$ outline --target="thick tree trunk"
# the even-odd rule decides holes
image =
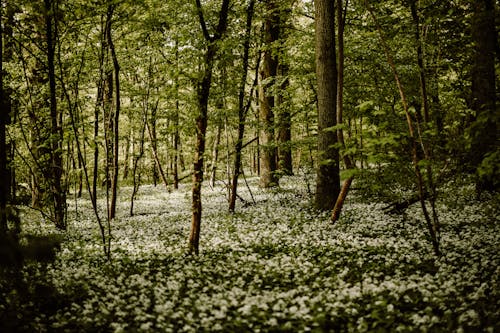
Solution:
[[[488,175],[480,176],[478,170],[485,157],[490,153],[499,149],[498,140],[499,126],[496,120],[496,92],[495,69],[495,48],[497,41],[495,26],[495,8],[493,0],[474,0],[473,5],[472,30],[472,38],[474,45],[473,65],[471,74],[472,78],[472,103],[471,107],[476,113],[474,121],[471,127],[471,136],[472,140],[469,157],[472,166],[478,175],[477,180],[477,185],[478,193],[484,190],[493,190],[499,186],[500,182],[494,175]]]
[[[339,159],[338,149],[334,146],[337,142],[337,136],[336,131],[331,128],[336,125],[337,68],[336,59],[335,30],[335,5],[334,1],[328,0],[315,0],[316,46],[316,64],[317,86],[318,110],[318,153],[317,178],[315,202],[316,209],[325,210],[332,210],[340,190]]]
[[[8,97],[4,90],[3,83],[4,72],[3,71],[3,39],[4,33],[3,26],[3,1],[0,1],[0,8],[2,8],[0,12],[0,181],[0,206],[0,237],[4,236],[7,232],[8,227],[7,214],[6,210],[8,199],[8,195],[10,192],[10,185],[8,181],[10,179],[7,161],[7,150],[8,150],[6,138],[6,125],[8,124],[10,116],[10,109],[8,101]]]
[[[272,92],[277,73],[278,63],[277,51],[274,45],[279,39],[279,12],[275,0],[266,0],[266,8],[267,12],[264,24],[264,35],[265,49],[263,52],[263,61],[260,73],[259,106],[259,120],[261,125],[260,142],[261,147],[260,158],[260,186],[264,188],[272,187],[277,185],[278,181],[276,173],[277,168],[276,164],[277,154],[275,139],[275,117],[274,113],[275,99],[275,94]]]

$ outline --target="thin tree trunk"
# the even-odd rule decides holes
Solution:
[[[126,137],[126,143],[124,152],[124,156],[123,160],[124,160],[123,170],[123,174],[122,179],[125,180],[127,179],[129,175],[130,163],[130,155],[131,143],[133,139],[133,135],[132,126],[130,126]],[[132,103],[132,98],[131,100],[131,105]]]
[[[179,132],[180,120],[180,105],[179,100],[180,96],[179,91],[179,54],[179,49],[178,42],[179,41],[175,40],[175,64],[177,68],[174,84],[175,90],[175,105],[174,124],[173,145],[174,149],[173,164],[173,171],[172,169],[173,177],[173,185],[174,189],[178,189],[179,185],[179,153],[180,136]]]
[[[373,11],[369,5],[367,0],[365,0],[365,5],[373,19],[375,23],[385,55],[393,73],[394,77],[400,96],[407,122],[409,134],[412,146],[412,159],[416,177],[416,183],[419,195],[419,199],[433,247],[436,256],[440,256],[439,240],[437,232],[430,218],[425,201],[426,190],[419,163],[420,159],[418,155],[417,144],[413,122],[408,106],[406,96],[397,71],[392,55],[384,37],[382,30]]]
[[[86,187],[90,197],[94,214],[98,224],[103,245],[103,253],[109,261],[111,257],[110,238],[111,232],[109,229],[106,233],[106,228],[111,225],[105,226],[99,214],[96,195],[97,185],[96,175],[98,171],[96,164],[96,159],[94,162],[94,176],[92,184],[91,184],[88,170],[85,158],[86,155],[85,150],[85,140],[83,140],[84,145],[82,150],[80,140],[77,139],[85,136],[84,129],[82,134],[79,129],[81,128],[80,124],[77,124],[77,117],[73,112],[77,109],[72,102],[65,85],[65,81],[61,79],[61,88],[68,105],[68,109],[71,125],[71,126],[75,139],[79,163],[81,162],[81,167],[83,171],[83,177],[85,181]],[[98,97],[95,109],[95,114],[96,116],[94,124],[98,128],[98,123],[95,122],[98,121],[99,107],[100,103],[99,92],[98,88]],[[94,132],[94,140],[97,140],[97,134]],[[102,87],[102,79],[97,87]],[[83,58],[84,54],[82,54],[82,63],[84,62]],[[94,152],[94,158],[95,156],[95,150]],[[62,68],[61,63],[60,66]]]
[[[145,131],[147,119],[147,106],[145,107],[143,121],[141,128],[140,134],[139,151],[137,155],[138,156],[134,156],[133,161],[132,171],[133,185],[132,192],[130,200],[130,216],[134,216],[134,201],[140,185],[141,183],[141,173],[137,172],[139,165],[140,161],[144,154]]]
[[[210,183],[213,188],[215,185],[217,169],[218,158],[219,152],[220,138],[221,140],[222,125],[220,122],[217,126],[216,136],[213,144],[212,157],[210,172]]]
[[[235,156],[233,168],[233,175],[231,183],[231,189],[229,201],[229,211],[234,213],[237,194],[238,181],[241,169],[242,148],[245,130],[245,123],[250,105],[248,102],[245,106],[245,97],[246,83],[248,74],[250,41],[253,17],[254,12],[255,0],[249,0],[247,10],[245,34],[245,38],[243,46],[243,54],[242,63],[243,63],[239,85],[238,102],[238,130],[237,139],[235,147]],[[258,60],[256,66],[258,71],[259,62]]]
[[[110,5],[108,8],[108,18],[109,16],[107,34],[109,50],[110,49],[113,66],[115,94],[115,103],[113,125],[113,153],[111,187],[111,199],[109,215],[109,220],[114,219],[116,212],[117,193],[119,169],[119,118],[121,109],[120,92],[120,80],[119,78],[120,68],[115,49],[112,36],[112,30],[111,26],[114,9],[114,5]]]
[[[277,112],[277,167],[281,175],[293,175],[293,169],[291,139],[292,117],[288,103],[290,103],[290,97],[287,91],[290,81],[288,76],[290,67],[287,52],[285,48],[286,42],[288,38],[288,29],[287,24],[290,24],[290,9],[283,6],[279,10],[279,31],[280,45],[278,49],[278,54],[277,77],[281,82],[276,100]]]
[[[47,43],[47,63],[49,79],[50,103],[51,135],[50,142],[51,151],[50,154],[51,159],[50,184],[50,188],[54,207],[53,216],[54,221],[57,228],[64,230],[66,229],[66,221],[65,217],[66,209],[66,193],[62,181],[64,168],[63,163],[62,151],[63,133],[59,112],[57,108],[55,65],[55,39],[57,32],[53,30],[56,29],[56,23],[54,15],[54,5],[51,0],[44,0],[45,10],[45,23]]]
[[[338,52],[337,95],[337,125],[343,125],[343,98],[344,76],[344,31],[348,4],[348,0],[345,0],[345,8],[342,4],[342,0],[338,2],[337,9],[338,33]],[[354,176],[350,175],[343,183],[335,204],[332,214],[331,220],[334,224],[339,218],[346,198],[351,185],[354,179]],[[354,167],[350,156],[345,153],[344,154],[343,158],[346,169],[351,169]],[[345,144],[343,132],[343,128],[339,128],[337,131],[338,141],[345,151]]]
[[[157,127],[157,111],[158,107],[156,105],[151,111],[151,122],[150,126],[152,135],[151,140],[152,150],[156,151],[157,153],[158,149]],[[159,169],[155,159],[155,162],[152,167],[152,173],[154,186],[158,185],[157,184],[158,177],[159,173]],[[150,66],[150,72],[149,74],[151,80],[152,78],[152,69]],[[167,169],[167,173],[168,175],[168,171]],[[166,175],[165,178],[167,178]],[[168,128],[168,123],[167,126]]]
[[[152,145],[152,149],[153,157],[161,179],[167,191],[170,192],[169,184],[161,163],[157,149],[157,145],[153,144]],[[148,121],[146,121],[146,127],[150,141],[153,142],[155,136]],[[155,106],[156,109],[158,106],[158,102]]]
[[[419,69],[420,90],[424,117],[424,130],[427,129],[430,123],[430,117],[426,79],[425,73],[426,73],[422,43],[420,35],[420,20],[416,5],[416,0],[410,1],[410,9],[414,23],[415,33],[415,37],[417,44],[417,62]],[[433,228],[439,243],[440,225],[435,205],[437,197],[437,192],[435,183],[433,177],[433,171],[431,163],[428,162],[426,168],[427,183],[430,193],[429,200],[431,207]],[[430,148],[425,140],[422,136],[422,130],[419,125],[417,120],[417,125],[419,129],[419,134],[423,152],[424,152],[424,158],[430,162],[432,159]]]

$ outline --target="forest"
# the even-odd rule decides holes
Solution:
[[[500,1],[490,0],[188,0],[0,0],[0,332],[500,332]]]

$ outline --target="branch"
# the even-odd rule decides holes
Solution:
[[[211,41],[212,39],[208,31],[204,17],[202,6],[200,0],[196,0],[196,6],[199,20],[202,30],[204,37],[207,41]]]

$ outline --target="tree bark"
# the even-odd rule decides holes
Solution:
[[[241,168],[242,149],[245,130],[245,123],[250,105],[248,102],[245,106],[245,94],[246,82],[248,73],[251,30],[254,10],[255,0],[249,0],[247,10],[245,34],[245,38],[243,46],[243,55],[242,62],[243,64],[241,73],[238,97],[238,134],[235,149],[235,156],[233,170],[233,175],[231,183],[231,190],[229,202],[229,211],[234,213],[236,204],[238,181]],[[249,102],[251,99],[251,93],[250,95]]]
[[[275,99],[275,95],[272,91],[276,79],[278,64],[278,56],[274,45],[279,39],[279,12],[275,0],[266,0],[265,4],[267,12],[264,24],[264,38],[265,48],[263,52],[263,61],[260,73],[259,106],[259,120],[261,125],[260,142],[261,147],[260,160],[260,186],[264,188],[272,187],[277,185],[278,181],[276,173],[277,168],[276,164],[277,152],[275,140],[275,117],[274,113]]]
[[[108,44],[113,65],[114,84],[115,92],[115,98],[112,131],[113,129],[112,157],[111,190],[111,198],[109,214],[109,220],[114,219],[116,212],[117,193],[119,169],[119,118],[121,109],[120,86],[120,68],[116,53],[112,35],[112,28],[111,26],[114,9],[114,5],[110,5],[108,8],[108,18],[109,16],[107,34]]]
[[[201,193],[203,178],[203,171],[207,124],[208,116],[208,106],[213,70],[214,61],[218,50],[218,42],[223,38],[227,28],[227,21],[229,9],[229,0],[223,0],[219,14],[219,20],[213,37],[208,31],[200,0],[196,0],[196,4],[200,25],[205,39],[208,44],[205,54],[204,65],[204,71],[197,90],[198,108],[198,113],[196,117],[196,130],[197,136],[195,149],[192,194],[192,218],[191,229],[189,239],[189,252],[197,255],[199,252],[199,244],[201,225],[202,210]]]
[[[473,0],[472,35],[472,39],[474,46],[473,64],[471,73],[472,87],[472,103],[471,107],[476,113],[471,129],[471,137],[472,141],[469,156],[469,160],[477,175],[477,185],[478,193],[484,190],[494,191],[500,183],[495,177],[495,175],[480,175],[478,171],[481,164],[486,156],[490,153],[499,149],[498,140],[498,134],[499,132],[496,111],[495,49],[497,41],[495,22],[495,10],[494,1],[490,0]]]
[[[343,98],[344,76],[344,34],[348,1],[349,0],[345,0],[345,8],[342,4],[343,1],[339,1],[337,8],[338,34],[338,62],[337,85],[337,125],[343,125]],[[349,176],[343,183],[335,204],[332,214],[331,220],[334,224],[339,218],[346,198],[351,185],[354,179],[354,176]],[[345,149],[345,144],[343,132],[343,128],[339,128],[337,131],[337,139],[343,149]],[[350,156],[344,153],[343,159],[346,169],[352,169],[354,166]]]
[[[8,229],[7,210],[8,195],[10,192],[10,185],[8,181],[10,179],[7,161],[7,155],[6,126],[8,124],[10,116],[10,109],[8,101],[8,97],[4,90],[3,83],[4,76],[3,65],[4,60],[3,57],[3,38],[4,34],[3,23],[3,1],[0,0],[0,179],[3,181],[0,181],[0,237],[5,235]]]
[[[219,153],[219,147],[221,138],[222,130],[222,123],[218,123],[220,124],[217,124],[216,136],[213,145],[212,154],[212,158],[210,168],[210,184],[213,188],[215,185],[217,172],[217,168]]]
[[[339,150],[334,146],[337,142],[337,136],[336,131],[331,128],[336,125],[337,66],[336,61],[335,24],[335,2],[330,0],[317,0],[315,3],[315,16],[316,64],[317,87],[318,109],[318,153],[317,178],[315,200],[315,205],[317,209],[324,210],[332,210],[340,190]]]
[[[413,121],[410,113],[406,96],[389,47],[386,42],[382,29],[376,17],[367,0],[365,0],[365,5],[374,21],[379,35],[381,44],[394,77],[400,96],[404,112],[405,112],[408,129],[408,133],[411,141],[411,150],[412,160],[416,178],[416,183],[419,199],[429,235],[433,246],[434,252],[436,256],[440,256],[439,235],[439,226],[434,224],[429,215],[425,201],[427,192],[419,164],[421,160],[418,153],[417,139],[415,132]]]
[[[290,66],[287,51],[285,47],[288,36],[288,30],[289,19],[291,11],[289,7],[280,7],[279,27],[280,41],[278,51],[278,60],[277,75],[281,83],[278,91],[276,100],[278,112],[277,113],[277,143],[278,149],[277,153],[278,169],[281,175],[293,175],[293,169],[292,152],[291,141],[292,135],[291,131],[292,125],[292,117],[289,106],[290,100],[287,90],[290,83],[289,77],[289,72]]]
[[[50,130],[51,134],[50,141],[51,152],[50,183],[49,187],[53,198],[53,216],[54,222],[57,228],[64,230],[66,229],[66,221],[65,217],[66,209],[66,193],[62,181],[64,170],[62,152],[63,134],[62,123],[62,116],[57,107],[57,98],[55,68],[55,44],[57,31],[53,31],[56,29],[56,22],[54,17],[55,5],[51,0],[44,0],[45,10],[45,21],[47,49],[47,62],[49,83],[50,99],[50,114],[51,126]]]
[[[170,192],[170,190],[168,180],[161,163],[157,149],[156,141],[155,136],[156,136],[152,129],[147,120],[146,121],[146,127],[150,140],[152,143],[152,151],[156,166],[161,179],[167,191]],[[158,108],[156,104],[155,109]]]

